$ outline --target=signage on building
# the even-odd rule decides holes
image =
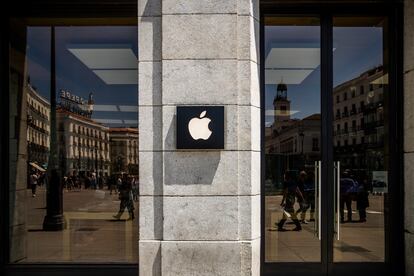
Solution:
[[[177,106],[177,137],[177,144],[176,142],[177,149],[224,149],[224,106]]]
[[[87,101],[83,98],[69,92],[69,91],[61,89],[60,94],[60,98],[59,107],[76,114],[90,118],[92,114],[94,101],[93,100],[93,93],[89,93],[89,98]]]
[[[86,102],[83,98],[76,95],[72,94],[68,91],[62,89],[60,92],[60,98],[63,99],[74,102],[74,103],[81,104],[81,105],[86,104]]]

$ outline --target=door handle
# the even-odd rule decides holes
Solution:
[[[322,192],[321,183],[321,161],[318,161],[318,239],[321,240],[321,196]],[[315,191],[316,193],[316,190]]]
[[[315,195],[314,199],[316,202],[317,193],[318,183],[317,185],[318,177],[318,161],[315,161],[314,164],[314,191]],[[314,234],[315,236],[318,235],[318,230],[317,225],[315,220],[314,227]],[[319,210],[319,206],[318,206],[315,201],[316,208],[317,212]],[[319,219],[318,214],[316,215],[317,217],[315,218]]]
[[[317,198],[317,224],[315,220],[314,229],[314,233],[317,234],[319,240],[321,240],[321,212],[321,161],[315,161],[314,168],[314,191],[315,195]]]
[[[340,161],[336,161],[334,167],[335,174],[336,178],[336,207],[337,211],[336,216],[336,238],[339,242],[340,238],[340,194]]]

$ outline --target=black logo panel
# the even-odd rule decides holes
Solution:
[[[177,118],[177,149],[224,149],[224,106],[178,106],[176,120]]]

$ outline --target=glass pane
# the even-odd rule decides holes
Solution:
[[[265,262],[320,262],[320,250],[318,210],[319,171],[321,130],[320,83],[320,24],[318,18],[293,17],[267,17],[265,21],[265,156]]]
[[[386,55],[387,51],[385,33],[386,19],[374,17],[360,18],[339,18],[334,18],[333,41],[334,48],[333,59],[333,65],[334,86],[333,90],[334,130],[334,158],[337,163],[336,184],[337,194],[336,198],[338,208],[336,226],[339,231],[334,243],[334,262],[373,262],[384,261],[384,254],[385,235],[384,231],[385,211],[387,207],[388,181],[388,148],[387,135],[388,124],[387,115],[389,111],[388,96],[388,71]]]
[[[67,26],[33,26],[17,19],[11,23],[14,40],[11,44],[10,93],[10,213],[10,263],[55,262],[90,262],[106,263],[111,262],[134,263],[138,262],[138,228],[136,222],[138,183],[137,37],[137,25],[127,26]]]

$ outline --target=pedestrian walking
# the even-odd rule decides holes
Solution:
[[[119,220],[123,213],[126,207],[128,210],[129,215],[128,220],[132,220],[135,218],[134,213],[134,204],[132,196],[132,187],[131,180],[127,178],[129,177],[125,174],[122,179],[122,183],[119,190],[120,208],[117,214],[113,216],[115,219]]]
[[[315,189],[314,174],[310,171],[308,172],[302,172],[306,174],[304,175],[303,180],[302,189],[299,187],[304,198],[302,202],[301,208],[298,210],[298,214],[300,211],[300,222],[304,224],[308,224],[308,221],[306,219],[306,213],[310,208],[310,216],[309,221],[313,222],[315,219],[314,215],[315,213]]]
[[[297,217],[294,207],[296,196],[302,200],[304,200],[303,196],[300,191],[291,171],[286,171],[284,175],[283,190],[283,196],[282,200],[281,205],[283,209],[283,214],[282,218],[277,225],[278,231],[287,231],[283,227],[288,217],[290,217],[295,225],[296,226],[292,231],[301,231],[302,229],[301,225]]]
[[[30,184],[32,192],[32,197],[36,197],[36,192],[38,181],[38,175],[35,171],[32,171],[31,175],[30,173]]]

